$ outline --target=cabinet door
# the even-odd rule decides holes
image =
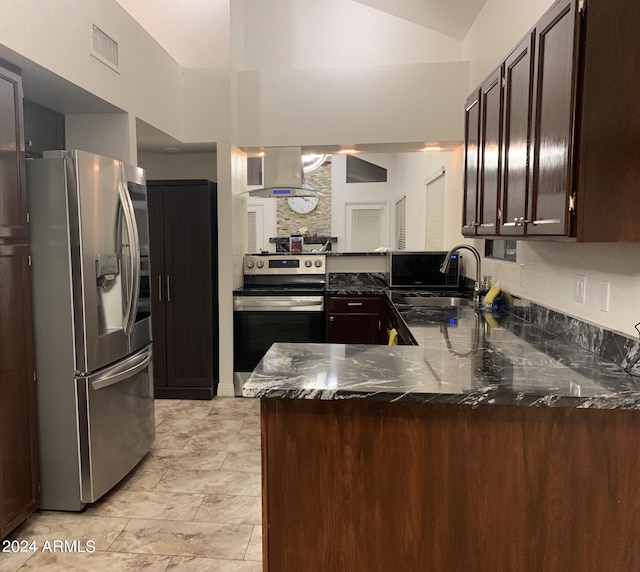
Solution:
[[[364,314],[332,314],[328,315],[327,341],[335,343],[352,344],[379,344],[380,319],[378,314]]]
[[[531,123],[533,78],[532,56],[534,37],[533,32],[517,46],[506,60],[504,66],[505,85],[503,123],[503,181],[500,208],[500,235],[523,236],[527,221],[527,202],[530,179],[529,174],[530,127]]]
[[[174,387],[213,387],[213,344],[218,342],[213,339],[212,278],[211,197],[207,185],[164,187],[164,231],[167,361],[167,385]]]
[[[468,99],[465,106],[465,139],[464,162],[464,185],[463,208],[462,234],[467,236],[476,234],[478,188],[480,125],[480,103],[479,92],[475,92]]]
[[[25,148],[26,156],[34,158],[38,157],[42,157],[44,151],[51,150],[61,150],[65,148],[65,116],[52,110],[27,100],[24,100],[24,130]]]
[[[22,90],[21,77],[17,74],[0,67],[0,147],[1,151],[0,156],[0,238],[28,238],[26,195],[24,175],[24,153],[22,107]]]
[[[150,290],[152,314],[153,362],[154,387],[163,387],[167,386],[166,367],[166,353],[167,349],[166,326],[166,298],[164,249],[165,245],[164,232],[164,211],[163,188],[149,185],[147,194],[150,250]]]
[[[23,521],[38,507],[38,486],[33,351],[30,276],[28,260],[28,245],[18,245],[0,245],[0,337],[2,341],[2,350],[0,354],[0,539],[7,534]]]
[[[480,168],[479,180],[480,192],[478,205],[477,234],[482,235],[497,235],[497,226],[498,202],[500,194],[500,183],[502,142],[502,106],[503,102],[502,75],[502,66],[481,86],[481,125]]]
[[[527,235],[569,235],[571,230],[569,213],[571,192],[573,180],[573,146],[575,127],[575,105],[577,44],[575,40],[576,19],[575,0],[566,0],[559,3],[539,21],[536,31],[536,68],[534,100],[533,166],[530,202],[531,207]]]

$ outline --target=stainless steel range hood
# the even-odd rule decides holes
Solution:
[[[251,190],[244,193],[251,197],[274,198],[283,198],[297,196],[316,196],[320,194],[312,187],[304,183],[301,151],[301,147],[273,147],[265,149],[264,153],[263,188]]]

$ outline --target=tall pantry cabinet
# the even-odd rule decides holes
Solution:
[[[0,65],[0,538],[3,538],[19,525],[38,507],[38,483],[34,361],[33,350],[27,209],[26,199],[21,78],[18,71]]]
[[[147,182],[150,244],[152,311],[152,327],[154,350],[154,389],[156,398],[195,399],[210,399],[216,394],[219,377],[218,332],[217,205],[215,183],[205,180],[152,180]]]

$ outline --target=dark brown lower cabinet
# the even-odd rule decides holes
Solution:
[[[327,296],[327,341],[335,343],[376,344],[380,343],[381,321],[380,317],[381,301],[380,296]]]
[[[0,383],[0,538],[3,538],[25,520],[38,506],[38,482],[35,392],[29,256],[28,244],[0,244]]]
[[[640,551],[633,539],[640,537],[640,497],[636,491],[640,462],[636,447],[640,421],[637,411],[577,409],[568,408],[397,403],[355,400],[261,399],[261,427],[263,483],[263,570],[277,572],[494,571],[594,572],[640,570]]]
[[[398,345],[417,345],[404,321],[400,316],[387,296],[383,295],[372,296],[368,295],[356,296],[330,295],[327,298],[327,341],[332,343],[379,344],[387,344],[391,330],[395,329],[398,335],[397,340]]]
[[[388,343],[391,330],[395,329],[397,333],[397,345],[418,345],[405,322],[396,309],[390,299],[385,296],[382,300],[382,312],[381,310],[382,326],[380,343],[384,344]]]
[[[153,344],[154,352],[154,391],[157,398],[211,399],[216,394],[219,377],[218,336],[218,292],[216,183],[204,180],[164,180],[160,181],[148,181],[148,201],[150,246]]]

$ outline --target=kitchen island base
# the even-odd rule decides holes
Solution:
[[[485,406],[383,402],[359,400],[320,400],[261,398],[263,485],[263,558],[265,571],[327,572],[446,571],[563,571],[640,570],[640,497],[638,493],[640,417],[636,411],[600,410],[549,407]]]

